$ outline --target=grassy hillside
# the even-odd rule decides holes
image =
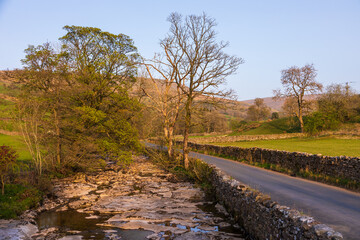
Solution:
[[[31,156],[28,150],[26,145],[23,141],[22,137],[20,136],[12,136],[1,134],[0,135],[0,145],[7,145],[13,147],[19,155],[19,156],[18,160],[25,161],[30,160],[31,158]]]
[[[244,142],[215,143],[213,143],[214,145],[225,146],[235,146],[248,148],[255,147],[296,152],[304,152],[314,154],[320,154],[330,156],[340,156],[342,155],[356,157],[360,157],[360,139],[340,139],[329,137],[322,137],[320,138],[294,138],[290,139],[268,140],[264,140]]]
[[[244,123],[235,131],[231,134],[232,136],[239,135],[257,135],[272,134],[291,133],[300,132],[300,125],[299,127],[297,123],[296,125],[296,120],[288,118],[280,118],[282,119],[271,120],[273,121],[261,122],[254,122]]]
[[[1,78],[0,74],[0,130],[4,130],[11,133],[11,135],[0,134],[0,145],[5,145],[12,146],[16,150],[19,155],[19,160],[23,161],[27,161],[31,158],[30,154],[21,136],[17,136],[16,133],[17,129],[12,119],[14,116],[16,96],[19,94],[19,90],[16,88],[11,86],[11,84]]]

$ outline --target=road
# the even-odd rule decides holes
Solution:
[[[302,179],[271,171],[251,166],[234,161],[221,158],[198,153],[191,152],[189,156],[198,158],[215,165],[231,176],[235,179],[271,196],[271,198],[279,203],[296,209],[304,213],[313,217],[317,220],[332,227],[335,230],[342,233],[345,239],[360,239],[360,194],[339,188],[316,182]]]

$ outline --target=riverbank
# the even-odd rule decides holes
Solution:
[[[204,192],[190,183],[177,181],[175,176],[160,169],[143,157],[136,157],[133,162],[128,168],[124,169],[111,165],[104,171],[92,175],[80,174],[73,178],[58,180],[53,183],[53,199],[46,199],[41,207],[33,211],[28,211],[18,220],[0,221],[0,239],[12,239],[17,237],[21,239],[127,239],[241,239],[245,237],[243,230],[238,225],[233,223],[232,219],[222,206],[206,199]]]

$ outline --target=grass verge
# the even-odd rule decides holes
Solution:
[[[0,145],[7,145],[13,147],[19,155],[18,161],[30,161],[31,157],[26,145],[23,141],[21,136],[12,136],[1,134],[0,135]]]
[[[308,137],[310,138],[295,138],[287,139],[269,140],[247,141],[238,142],[216,143],[212,143],[213,145],[224,146],[233,146],[237,147],[250,148],[254,147],[295,152],[303,152],[313,154],[321,154],[327,156],[339,156],[360,157],[360,139],[339,139],[332,137],[326,137],[314,138]]]
[[[151,148],[146,148],[145,153],[150,159],[153,163],[157,165],[166,171],[172,173],[175,177],[174,181],[188,181],[194,183],[205,191],[207,197],[212,198],[214,193],[212,185],[209,180],[212,170],[207,164],[198,159],[192,158],[189,159],[189,169],[185,169],[181,163],[181,158],[182,156],[176,153],[173,159],[170,159],[165,151],[158,150]]]
[[[209,151],[199,151],[195,149],[191,149],[191,151],[197,152],[205,154],[232,160],[244,163],[249,165],[258,167],[274,171],[283,173],[288,175],[300,177],[302,178],[320,182],[344,188],[355,191],[360,192],[360,182],[355,181],[350,179],[335,177],[330,176],[321,174],[314,173],[308,170],[301,169],[295,173],[293,170],[285,168],[277,164],[255,162],[253,161],[248,161],[244,159],[237,159],[236,157],[228,156],[223,154],[219,154]]]

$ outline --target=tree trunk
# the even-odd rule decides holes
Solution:
[[[304,133],[304,128],[303,115],[302,110],[303,110],[301,105],[300,104],[299,102],[298,109],[299,107],[298,112],[298,117],[300,124],[301,129],[301,133]]]
[[[303,112],[302,114],[303,108],[303,99],[304,93],[301,93],[300,96],[299,95],[297,100],[298,108],[298,112],[297,116],[299,120],[300,123],[301,133],[304,133],[304,122],[302,116]]]
[[[56,138],[57,136],[56,143],[56,156],[57,164],[60,165],[61,163],[61,141],[60,134],[59,121],[56,109],[54,109],[55,126],[56,130]]]
[[[174,155],[173,144],[173,127],[169,127],[168,132],[168,155],[170,159],[173,159]]]
[[[191,124],[191,110],[192,100],[190,97],[187,101],[185,108],[185,127],[184,131],[183,150],[183,158],[185,170],[189,168],[189,164],[188,153],[189,155],[188,143],[189,131]]]
[[[5,183],[4,179],[4,175],[1,175],[1,179],[2,189],[2,195],[4,195],[4,190],[5,185],[4,181]]]
[[[173,127],[165,126],[164,129],[165,141],[166,141],[168,156],[171,159],[173,156]]]
[[[301,129],[301,133],[304,133],[304,124],[302,115],[299,115],[298,119],[299,117],[299,120]]]

